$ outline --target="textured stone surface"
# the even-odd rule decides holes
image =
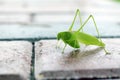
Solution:
[[[0,80],[29,80],[30,74],[31,56],[32,54],[32,44],[30,42],[24,41],[8,41],[10,42],[5,41],[1,41],[0,44]]]
[[[80,50],[78,50],[74,51],[74,49],[68,46],[67,47],[65,50],[64,54],[61,53],[63,46],[63,42],[60,47],[61,48],[56,49],[56,40],[44,40],[36,42],[35,47],[35,76],[37,80],[39,80],[42,78],[72,78],[82,78],[86,77],[91,78],[95,77],[99,78],[114,77],[120,77],[120,43],[120,39],[103,39],[103,40],[106,45],[106,49],[112,54],[106,55],[103,49],[99,47],[95,46],[90,46],[84,47],[86,46],[82,45]]]

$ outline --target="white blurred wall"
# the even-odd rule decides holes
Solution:
[[[87,17],[89,14],[93,14],[96,18],[97,21],[101,21],[116,22],[120,22],[120,3],[113,2],[109,0],[0,0],[0,24],[9,24],[7,23],[14,24],[14,23],[21,24],[35,24],[52,23],[64,23],[71,22],[72,20],[76,9],[79,8],[83,14]]]

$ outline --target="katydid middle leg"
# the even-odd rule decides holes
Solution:
[[[81,14],[79,9],[77,9],[77,10],[74,17],[73,21],[69,29],[69,31],[71,31],[74,25],[75,21],[77,17],[77,14],[80,20],[80,27],[82,25],[82,21]]]

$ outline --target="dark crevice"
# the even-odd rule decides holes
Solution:
[[[39,38],[40,37],[36,38],[12,38],[8,39],[10,38],[0,39],[0,41],[28,41],[33,42],[41,40],[45,40],[56,39],[56,37],[43,37]],[[120,35],[116,36],[102,36],[99,38],[106,38],[104,39],[109,38],[120,38]],[[96,37],[97,37],[97,36],[96,35]]]
[[[36,41],[48,39],[46,40],[55,39],[57,38],[53,37],[46,37],[44,38],[12,38],[8,39],[10,38],[4,39],[0,39],[0,41],[28,41],[32,42],[32,43]]]
[[[35,61],[35,49],[34,44],[36,43],[32,42],[32,51],[31,64],[31,71],[30,76],[30,80],[35,80],[34,72],[35,70],[34,71],[35,67],[34,69],[35,63],[34,65]]]

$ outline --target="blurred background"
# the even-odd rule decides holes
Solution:
[[[0,38],[1,40],[10,39],[32,39],[51,38],[56,38],[56,36],[58,32],[68,30],[68,29],[71,24],[75,14],[76,9],[80,9],[82,18],[84,22],[91,13],[94,17],[96,21],[100,33],[102,37],[120,37],[120,0],[0,0]],[[90,20],[85,26],[84,31],[87,33],[97,36],[92,20]],[[79,19],[77,19],[75,24],[74,26],[74,30],[75,30],[80,27]]]

